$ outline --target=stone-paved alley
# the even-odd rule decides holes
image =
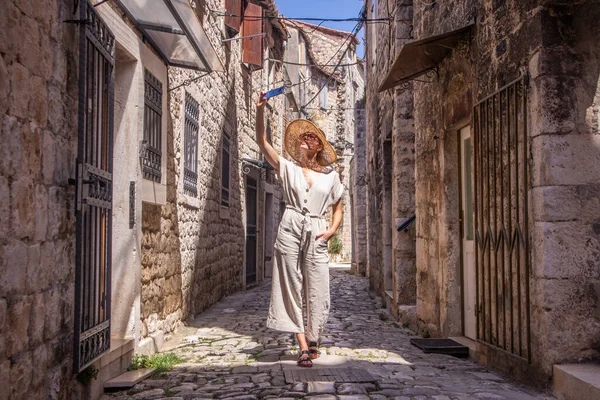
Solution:
[[[440,400],[495,399],[552,399],[487,371],[471,361],[448,356],[425,354],[408,342],[411,332],[388,320],[384,310],[380,309],[381,299],[369,292],[367,279],[351,275],[348,270],[332,270],[332,312],[323,337],[323,356],[313,365],[313,371],[324,371],[323,367],[358,368],[371,374],[377,380],[372,383],[309,382],[286,383],[284,371],[295,368],[295,346],[291,334],[282,334],[266,329],[264,324],[268,304],[270,288],[268,284],[226,298],[190,323],[194,328],[183,328],[184,333],[170,342],[171,351],[186,359],[185,363],[177,365],[173,371],[147,379],[127,392],[107,394],[103,400],[148,399],[225,399],[236,400],[300,398],[313,399],[382,399],[413,400],[430,399]]]

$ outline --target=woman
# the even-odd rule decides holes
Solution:
[[[330,309],[328,240],[335,234],[342,220],[342,204],[341,199],[344,189],[337,173],[329,166],[337,160],[336,152],[327,141],[322,131],[309,121],[300,119],[290,123],[286,130],[284,141],[286,151],[297,163],[290,162],[279,155],[267,141],[264,125],[264,109],[267,102],[261,94],[257,103],[256,128],[257,142],[267,161],[277,170],[282,184],[286,208],[280,224],[275,244],[271,299],[267,323],[267,327],[277,330],[295,333],[300,349],[298,365],[302,367],[312,367],[312,359],[319,358],[318,342]],[[330,205],[334,208],[332,225],[327,229],[325,214]],[[307,325],[305,331],[302,309],[304,295]]]

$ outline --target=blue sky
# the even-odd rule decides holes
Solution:
[[[280,13],[287,17],[294,18],[306,17],[311,18],[353,18],[358,17],[358,14],[364,3],[362,0],[275,0]],[[350,32],[355,26],[357,22],[324,22],[323,26]],[[356,36],[361,42],[357,50],[357,55],[362,58],[364,53],[363,38],[363,30]],[[319,21],[305,21],[314,24],[319,24]]]

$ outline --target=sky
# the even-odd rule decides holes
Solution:
[[[364,3],[363,0],[275,0],[280,13],[289,18],[299,18],[303,17],[314,18],[356,18]],[[325,22],[323,25],[331,28],[351,32],[355,26],[357,22]],[[361,43],[357,49],[357,56],[362,58],[364,54],[364,47],[363,43],[364,29],[362,29],[357,36]],[[305,21],[317,25],[321,21]]]

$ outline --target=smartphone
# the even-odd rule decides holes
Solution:
[[[265,99],[265,100],[278,95],[283,94],[285,90],[285,86],[281,86],[281,87],[273,89],[267,92],[263,95],[263,99]]]

